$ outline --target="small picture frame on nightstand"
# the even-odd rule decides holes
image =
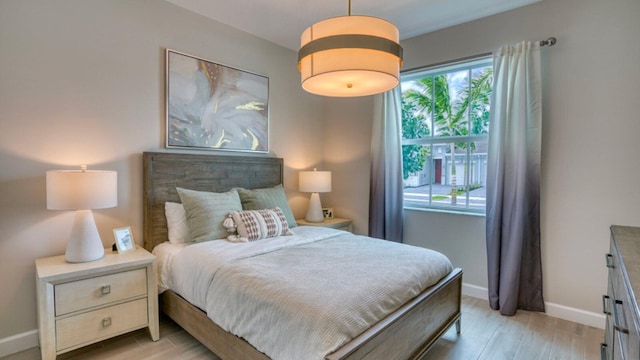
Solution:
[[[116,246],[118,253],[121,253],[133,250],[136,248],[131,229],[131,227],[123,227],[114,229],[113,230]]]
[[[322,210],[324,218],[327,219],[332,219],[334,218],[333,213],[333,208],[323,208]]]

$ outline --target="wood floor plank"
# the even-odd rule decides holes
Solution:
[[[599,344],[603,341],[604,331],[599,329],[537,313],[520,311],[515,316],[505,317],[490,309],[486,300],[463,296],[461,329],[462,333],[458,335],[453,327],[423,356],[422,360],[491,360],[508,359],[527,360],[576,359],[599,360]],[[87,359],[95,360],[108,359],[127,360],[131,359],[172,360],[221,360],[166,316],[160,316],[160,340],[156,342],[151,341],[148,331],[143,329],[61,355],[58,359],[82,360]],[[40,360],[39,348],[33,348],[25,351],[2,358],[2,360]]]

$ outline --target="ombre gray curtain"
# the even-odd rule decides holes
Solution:
[[[487,245],[489,300],[491,308],[499,310],[502,315],[514,315],[518,309],[544,312],[540,241],[540,159],[542,111],[541,106],[541,88],[540,47],[538,43],[523,42],[513,46],[505,46],[494,53],[494,81],[488,145],[486,225],[486,239]]]
[[[372,134],[370,190],[369,215],[369,236],[402,243],[403,221],[402,157],[401,140],[402,136],[401,127],[401,98],[400,85],[395,88],[374,97],[374,112]]]

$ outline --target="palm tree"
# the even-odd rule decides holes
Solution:
[[[489,115],[489,102],[492,80],[492,67],[487,67],[479,71],[470,70],[471,74],[465,78],[465,82],[457,94],[460,100],[454,102],[450,91],[448,74],[444,74],[423,78],[414,82],[414,87],[403,94],[403,98],[414,104],[418,110],[424,112],[433,118],[436,136],[447,137],[464,136],[469,135],[470,129],[473,134],[487,134]],[[451,171],[451,205],[455,206],[457,202],[457,186],[455,158],[456,148],[464,149],[468,144],[451,142],[449,151],[451,155],[452,164]],[[471,77],[471,83],[469,87],[469,77]],[[471,125],[468,119],[471,118]]]

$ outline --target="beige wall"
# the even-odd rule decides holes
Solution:
[[[542,49],[544,82],[541,209],[542,213],[542,244],[545,300],[550,303],[582,310],[596,314],[601,312],[601,296],[605,291],[607,272],[602,258],[608,247],[608,227],[612,224],[640,226],[640,160],[637,146],[640,129],[637,100],[640,96],[640,21],[640,3],[636,0],[546,0],[532,5],[404,41],[404,70],[489,52],[503,44],[557,37],[558,43],[555,47]],[[405,242],[441,250],[463,269],[465,283],[481,287],[487,287],[484,236],[485,230],[483,217],[416,211],[406,211]],[[339,151],[361,152],[370,147],[369,141],[361,141]],[[343,196],[346,203],[362,202],[360,195],[345,193],[341,195],[332,192],[332,196]],[[352,126],[369,128],[369,117],[352,116],[361,123]],[[342,136],[339,128],[326,128],[325,137]],[[368,183],[363,181],[351,187],[367,187]],[[325,156],[332,151],[325,147]]]
[[[0,235],[0,339],[36,328],[33,259],[63,253],[73,215],[45,210],[44,173],[47,169],[72,168],[84,162],[94,169],[111,169],[119,171],[119,207],[94,212],[105,245],[110,245],[114,226],[132,225],[137,242],[141,243],[141,151],[162,150],[164,141],[164,48],[171,48],[270,77],[271,155],[285,158],[285,184],[296,216],[304,215],[308,196],[296,192],[297,170],[317,166],[334,171],[334,192],[322,195],[323,205],[334,207],[337,216],[353,217],[357,233],[367,233],[371,119],[372,98],[323,100],[301,91],[293,52],[157,0],[56,0],[0,0]],[[640,225],[640,166],[636,145],[640,128],[636,100],[640,94],[640,44],[636,38],[640,31],[638,0],[547,0],[533,5],[405,41],[405,69],[487,52],[503,44],[556,36],[559,42],[554,48],[544,49],[544,109],[542,188],[542,238],[546,301],[592,312],[599,312],[600,294],[605,291],[606,275],[602,260],[607,249],[609,224]],[[439,249],[465,270],[465,283],[486,287],[483,217],[408,211],[406,215],[406,242]]]
[[[34,258],[63,254],[73,219],[73,213],[46,210],[44,173],[49,169],[70,169],[86,163],[90,168],[118,170],[119,203],[117,208],[94,211],[105,247],[113,242],[112,228],[131,225],[138,244],[142,241],[142,176],[141,151],[164,150],[164,49],[169,48],[268,76],[270,80],[270,155],[285,158],[285,185],[296,215],[303,216],[308,197],[297,192],[297,169],[316,166],[322,162],[323,100],[300,90],[295,52],[196,15],[163,1],[153,0],[114,0],[70,1],[0,0],[0,285],[0,339],[37,328],[35,306]]]
[[[335,216],[353,219],[354,232],[360,234],[368,234],[368,214],[370,167],[370,145],[372,126],[373,96],[354,98],[326,98],[325,103],[325,112],[324,127],[326,136],[324,138],[324,161],[327,170],[331,170],[333,186],[331,193],[322,194],[323,206],[333,207]]]

